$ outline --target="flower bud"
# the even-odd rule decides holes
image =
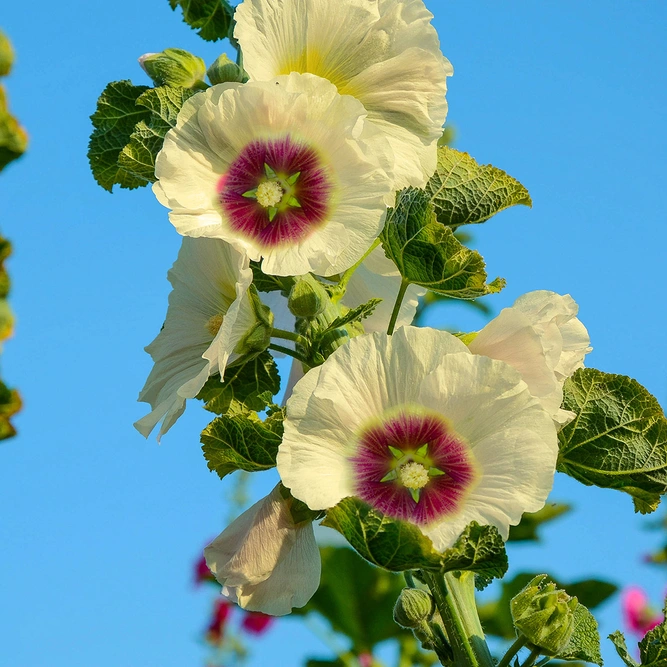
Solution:
[[[545,655],[557,655],[567,644],[572,634],[574,626],[574,611],[578,604],[577,597],[571,597],[563,590],[556,588],[556,584],[547,580],[547,575],[539,575],[526,585],[522,591],[510,601],[510,607],[514,625],[528,640],[533,645],[541,648]]]
[[[393,613],[395,622],[399,625],[405,628],[418,628],[432,616],[434,609],[434,601],[430,594],[426,591],[414,588],[404,588],[396,602]]]
[[[261,302],[258,292],[252,285],[247,294],[254,312],[256,321],[243,338],[237,345],[234,350],[239,355],[253,354],[265,351],[270,343],[274,320],[274,316],[270,309]]]
[[[14,56],[13,50],[9,39],[0,31],[0,76],[7,76],[10,72]]]
[[[317,280],[305,280],[301,279],[296,281],[290,292],[288,300],[288,309],[297,317],[313,318],[322,313],[328,302],[328,295],[324,287]]]
[[[207,73],[209,80],[213,85],[222,83],[231,82],[245,83],[248,79],[247,74],[244,69],[229,59],[226,54],[221,54],[208,69]]]
[[[138,59],[140,65],[157,86],[167,85],[188,88],[207,88],[203,80],[206,73],[206,65],[202,59],[184,50],[168,48],[159,53],[146,53]]]

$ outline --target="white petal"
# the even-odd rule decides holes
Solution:
[[[237,519],[217,538],[204,551],[207,564],[216,578],[223,586],[223,594],[229,597],[245,609],[275,615],[289,614],[293,607],[303,607],[316,591],[319,585],[321,563],[318,549],[315,541],[311,522],[295,525],[291,517],[288,506],[281,496],[279,487],[275,487],[271,494],[254,505]]]

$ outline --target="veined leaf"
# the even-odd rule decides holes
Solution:
[[[199,36],[208,41],[215,41],[232,36],[234,9],[227,0],[168,0],[173,11],[180,6],[183,12],[183,21],[198,32]]]

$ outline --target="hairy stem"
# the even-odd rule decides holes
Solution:
[[[527,659],[523,664],[522,667],[532,667],[539,656],[540,656],[541,650],[539,647],[534,647]]]
[[[506,653],[499,663],[497,667],[508,667],[512,659],[527,642],[527,638],[522,635],[517,638],[517,639],[511,646]]]
[[[277,344],[271,343],[267,348],[285,354],[294,358],[307,365],[308,361],[303,357],[295,351]]]
[[[388,327],[387,334],[392,336],[395,326],[406,291],[410,283],[404,279],[403,279],[398,293],[394,307]]]
[[[475,603],[474,574],[469,572],[461,572],[456,577],[453,573],[439,574],[424,572],[424,578],[430,589],[443,622],[454,653],[454,664],[458,667],[494,667],[494,663],[485,640]]]
[[[271,338],[279,338],[292,341],[303,345],[307,342],[303,337],[296,333],[281,329],[277,328],[272,328],[271,333]]]
[[[369,249],[362,257],[359,261],[343,273],[338,283],[336,292],[332,297],[332,301],[335,303],[339,302],[345,294],[346,288],[349,281],[354,273],[365,260],[380,244],[381,240],[378,238]]]

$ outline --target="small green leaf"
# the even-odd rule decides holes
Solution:
[[[500,211],[518,204],[532,206],[530,195],[523,185],[503,171],[491,165],[480,165],[470,155],[442,145],[438,150],[438,162],[436,171],[427,184],[425,190],[429,195],[439,223],[455,228],[464,224],[474,224],[484,222]]]
[[[657,507],[661,495],[667,492],[667,420],[657,400],[636,381],[625,376],[604,373],[595,369],[579,369],[564,385],[564,408],[572,411],[578,416],[559,433],[560,448],[557,469],[588,485],[621,490],[633,496],[637,510],[643,513],[652,511]]]
[[[259,262],[251,261],[250,265],[253,272],[253,283],[258,291],[263,292],[281,291],[288,294],[294,283],[294,278],[277,276],[264,274],[261,270],[261,266]]]
[[[0,171],[11,162],[19,158],[26,151],[28,139],[27,135],[16,119],[9,111],[3,86],[0,85]]]
[[[603,662],[600,652],[600,639],[597,621],[588,609],[579,602],[574,611],[574,628],[571,636],[565,648],[560,651],[556,657],[567,660],[582,660],[590,663],[594,663],[601,666]]]
[[[183,21],[198,32],[199,36],[208,41],[217,41],[231,36],[233,25],[234,8],[225,0],[168,0],[173,11],[180,6],[183,12]]]
[[[262,421],[253,413],[237,413],[217,417],[201,434],[202,449],[210,470],[215,472],[222,478],[237,470],[252,472],[267,470],[275,466],[278,448],[282,440],[284,413],[280,409]]]
[[[625,638],[620,631],[616,631],[608,636],[608,637],[612,642],[619,656],[628,667],[639,667],[639,664],[633,659],[628,650]]]
[[[667,667],[667,603],[662,613],[665,615],[664,621],[648,632],[639,643],[640,656],[642,667]]]
[[[432,543],[416,526],[409,523],[392,519],[354,497],[349,497],[344,499],[328,511],[322,525],[333,528],[342,534],[359,554],[373,564],[391,571],[401,571],[416,569],[439,570],[441,565],[441,555],[434,550]]]
[[[463,246],[456,237],[450,227],[444,226],[436,221],[432,205],[426,192],[410,188],[401,192],[397,196],[395,208],[389,211],[382,237],[383,248],[388,258],[394,261],[402,276],[411,283],[420,285],[440,294],[459,299],[473,299],[499,291],[506,285],[503,279],[497,279],[488,284],[484,260],[480,254]]]
[[[193,89],[168,86],[164,86],[148,90],[137,98],[136,105],[151,110],[148,121],[142,120],[137,123],[127,143],[120,152],[118,159],[119,167],[147,183],[156,181],[155,174],[155,160],[164,143],[164,138],[169,129],[176,125],[177,115],[187,99],[196,93]]]
[[[478,588],[483,588],[494,578],[502,578],[508,569],[508,561],[504,543],[497,529],[491,526],[481,526],[475,522],[471,522],[466,528],[455,544],[442,555],[442,563],[443,571],[458,571],[462,570],[471,571],[476,574],[476,584]]]
[[[16,430],[9,420],[22,408],[22,402],[19,394],[15,389],[10,389],[0,380],[0,440],[4,440],[16,435]]]
[[[226,414],[233,405],[237,411],[240,407],[246,410],[259,412],[265,409],[271,402],[272,398],[280,390],[280,378],[277,367],[273,358],[268,352],[264,352],[247,361],[228,367],[225,372],[224,381],[220,381],[220,375],[210,377],[196,398],[205,401],[205,409],[216,414]]]
[[[521,522],[515,526],[511,526],[508,541],[539,541],[538,529],[544,524],[552,521],[571,510],[571,506],[563,503],[550,503],[536,513],[525,513],[522,517]]]
[[[349,310],[342,315],[333,320],[321,333],[321,336],[328,332],[354,322],[360,322],[371,315],[382,300],[379,298],[374,298],[369,300],[369,301]]]
[[[1,30],[0,32],[0,77],[6,76],[10,73],[14,58],[13,48],[9,39]]]
[[[138,98],[149,89],[145,86],[135,86],[128,80],[109,83],[97,102],[97,109],[91,117],[94,128],[89,141],[88,157],[93,176],[99,185],[110,192],[115,184],[131,189],[147,185],[147,180],[129,172],[118,164],[120,153],[129,142],[136,125],[142,121],[149,121],[151,114],[150,109],[136,104]]]
[[[302,615],[312,612],[320,613],[330,624],[333,630],[350,638],[354,653],[371,652],[377,644],[391,638],[410,635],[393,621],[391,610],[404,585],[402,577],[372,566],[347,547],[326,547],[321,549],[322,565],[322,576],[320,587],[306,607],[293,612]]]

